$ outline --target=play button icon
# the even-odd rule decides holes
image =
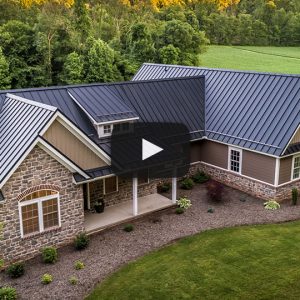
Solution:
[[[113,173],[123,179],[128,179],[137,176],[142,178],[149,177],[150,179],[159,178],[171,178],[176,171],[177,178],[183,176],[188,172],[190,164],[190,135],[188,130],[185,125],[178,123],[156,123],[137,122],[135,123],[129,123],[125,131],[113,130],[110,143],[111,145],[111,160]]]
[[[164,149],[152,143],[145,139],[142,139],[142,160],[144,160],[164,150]]]

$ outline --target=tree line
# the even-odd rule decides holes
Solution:
[[[295,46],[300,45],[300,4],[298,0],[144,0],[66,0],[0,0],[0,88],[3,89],[89,82],[104,82],[129,80],[143,62],[151,62],[190,65],[201,65],[201,55],[209,44],[231,45],[262,45]]]

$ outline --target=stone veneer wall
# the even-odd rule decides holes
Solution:
[[[104,195],[105,206],[109,206],[117,204],[128,201],[132,201],[133,197],[132,192],[132,180],[119,178],[118,187],[118,191]],[[103,180],[99,180],[90,183],[90,199],[91,209],[93,209],[94,204],[99,197],[103,196]],[[138,185],[138,197],[142,197],[147,195],[152,194],[157,192],[157,180],[151,180],[148,184],[144,184]]]
[[[217,168],[208,165],[200,162],[199,164],[192,165],[189,171],[189,176],[197,172],[197,170],[201,170],[210,175],[212,179],[213,179],[231,187],[238,189],[244,192],[264,200],[274,199],[278,201],[282,201],[291,198],[291,191],[293,187],[300,189],[300,180],[282,186],[276,187],[257,181],[253,179],[247,178],[241,175]]]
[[[16,261],[28,259],[38,254],[41,248],[48,246],[58,247],[68,243],[73,239],[75,235],[84,230],[84,220],[83,197],[82,187],[74,185],[72,179],[72,173],[62,165],[37,146],[36,146],[18,168],[4,186],[2,190],[6,200],[0,204],[0,220],[4,225],[2,240],[0,238],[0,257],[4,258],[5,264]],[[60,196],[61,220],[61,227],[56,228],[45,232],[21,238],[18,202],[24,195],[38,189],[47,187],[59,190]]]

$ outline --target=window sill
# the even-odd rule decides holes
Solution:
[[[40,236],[51,232],[56,232],[61,230],[61,226],[58,226],[54,227],[47,229],[42,232],[37,232],[28,234],[23,236],[22,239],[25,240],[30,239],[34,237]]]

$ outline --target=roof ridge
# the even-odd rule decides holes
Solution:
[[[192,66],[174,65],[168,64],[148,63],[143,63],[142,67],[143,66],[150,65],[148,66],[167,67],[177,68],[192,69],[198,69],[215,71],[226,72],[244,73],[248,74],[263,75],[278,76],[293,77],[300,78],[300,74],[277,73],[269,72],[262,72],[250,70],[240,70],[230,69],[216,68],[212,68],[201,66]]]
[[[52,106],[39,102],[27,99],[28,98],[21,97],[10,93],[6,93],[6,97],[10,99],[16,100],[27,104],[30,105],[38,107],[49,110],[55,112],[57,109],[57,107]]]

